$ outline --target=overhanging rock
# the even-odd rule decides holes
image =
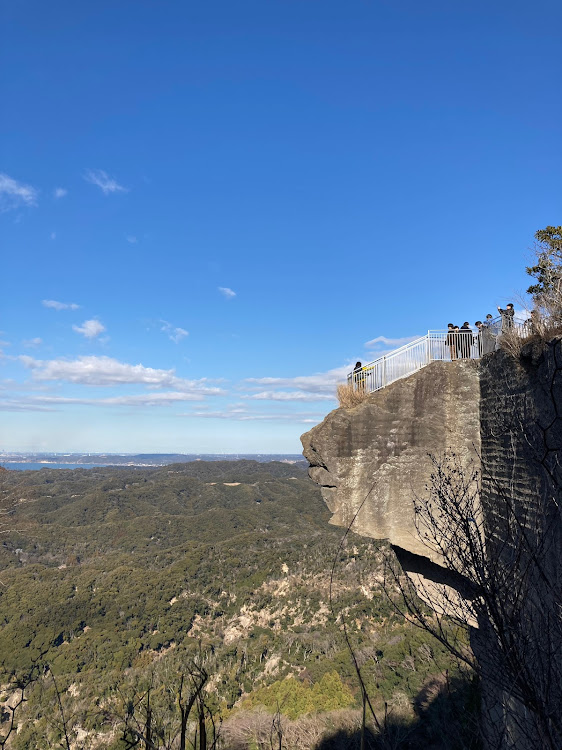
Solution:
[[[480,429],[479,408],[480,400],[479,367],[477,362],[460,361],[455,363],[434,362],[419,372],[369,396],[367,400],[354,408],[340,408],[330,413],[323,422],[302,436],[303,452],[310,464],[309,476],[321,486],[324,499],[333,514],[331,523],[347,528],[363,502],[352,528],[357,533],[377,539],[388,539],[393,546],[423,559],[416,559],[417,573],[424,558],[438,565],[442,561],[419,540],[414,523],[413,499],[425,493],[432,469],[430,455],[440,456],[447,450],[456,453],[462,462],[478,464],[480,451]],[[407,555],[403,558],[404,567],[408,569]]]

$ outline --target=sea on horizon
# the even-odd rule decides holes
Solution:
[[[10,470],[21,470],[60,469],[66,469],[70,470],[75,469],[88,469],[105,467],[110,466],[116,466],[116,468],[132,468],[126,465],[105,464],[92,464],[60,463],[53,463],[29,462],[25,463],[11,462],[4,462],[0,463],[0,467]]]

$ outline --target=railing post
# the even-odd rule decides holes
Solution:
[[[383,356],[383,366],[382,381],[383,387],[386,387],[386,356]]]
[[[427,336],[427,340],[426,338],[427,344],[426,350],[427,352],[427,363],[428,365],[431,361],[431,345],[430,336],[430,332],[428,329]]]

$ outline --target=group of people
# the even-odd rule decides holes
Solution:
[[[490,313],[486,315],[485,321],[478,320],[474,324],[477,330],[476,335],[467,320],[460,328],[453,323],[449,323],[445,343],[449,350],[451,360],[480,357],[484,354],[492,352],[496,349],[498,334],[514,328],[514,303],[508,303],[505,308],[497,307],[501,319],[496,321]]]

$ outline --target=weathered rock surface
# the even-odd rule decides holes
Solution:
[[[419,539],[414,525],[413,498],[424,493],[431,471],[430,454],[439,455],[446,450],[453,450],[464,460],[477,460],[480,449],[479,401],[480,395],[478,362],[460,361],[456,363],[435,362],[411,377],[400,380],[369,397],[367,401],[351,409],[338,409],[330,413],[321,424],[302,436],[303,452],[310,464],[309,475],[321,486],[324,499],[333,514],[331,523],[347,527],[363,502],[353,526],[355,532],[375,538],[388,539],[394,546],[431,559],[439,565],[440,559],[431,556],[427,548]]]
[[[337,409],[301,438],[312,478],[321,485],[324,498],[333,515],[330,522],[346,527],[352,522],[356,532],[379,539],[388,539],[417,587],[419,580],[462,590],[467,580],[448,571],[420,540],[414,522],[414,497],[425,495],[432,468],[429,453],[437,457],[452,450],[462,461],[479,463],[482,475],[480,497],[487,565],[485,587],[491,585],[491,607],[483,596],[477,610],[479,629],[471,631],[471,644],[481,666],[484,746],[489,749],[530,750],[562,747],[562,728],[558,719],[562,711],[562,510],[562,339],[543,346],[527,347],[517,360],[500,351],[486,356],[479,362],[437,362],[369,397],[367,401],[352,409]]]

